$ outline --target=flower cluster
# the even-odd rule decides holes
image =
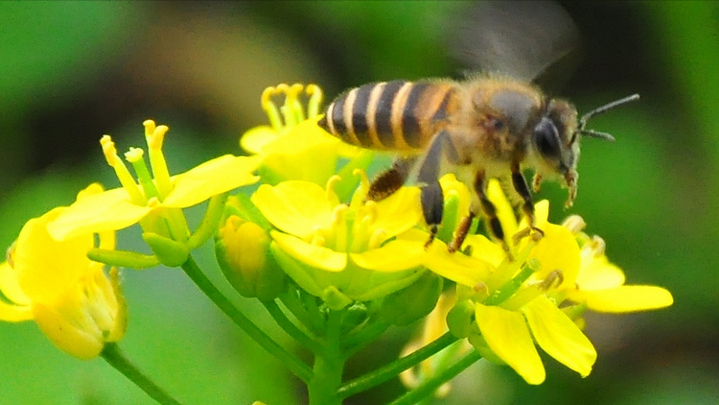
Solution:
[[[498,181],[490,181],[487,192],[508,240],[495,240],[480,234],[469,234],[460,249],[451,254],[447,246],[457,225],[470,208],[470,190],[450,173],[440,179],[445,202],[443,223],[431,245],[422,214],[419,186],[407,185],[382,201],[367,201],[370,184],[366,174],[375,154],[343,143],[317,126],[322,93],[318,87],[297,85],[267,88],[261,99],[271,125],[250,129],[239,142],[251,156],[226,155],[201,164],[185,173],[171,176],[161,148],[168,128],[144,121],[149,167],[142,149],[132,148],[124,155],[134,171],[134,177],[119,155],[109,135],[100,140],[105,157],[122,186],[108,191],[94,184],[79,194],[76,202],[28,221],[0,267],[0,319],[7,321],[33,320],[58,347],[83,360],[100,355],[107,344],[122,339],[126,324],[126,310],[116,267],[145,268],[158,265],[181,266],[218,306],[273,354],[283,356],[281,349],[233,307],[210,282],[193,270],[192,251],[214,236],[216,259],[229,284],[241,295],[261,300],[280,327],[317,355],[315,371],[288,356],[282,358],[295,373],[308,383],[310,395],[343,392],[340,386],[343,360],[378,337],[390,325],[407,325],[427,317],[422,337],[408,346],[408,353],[446,337],[448,344],[460,340],[456,348],[406,366],[402,378],[411,388],[450,367],[458,354],[470,352],[514,369],[530,385],[545,381],[545,370],[537,347],[583,377],[590,374],[598,353],[582,329],[585,311],[621,313],[662,308],[672,304],[672,295],[661,287],[626,285],[623,271],[607,259],[604,240],[584,233],[585,222],[575,215],[558,224],[550,222],[548,201],[535,204],[535,232],[527,232],[529,225],[507,200]],[[115,231],[139,224],[150,254],[115,250]],[[190,229],[182,209],[207,202],[204,219],[196,229]],[[260,182],[231,196],[230,191]],[[284,95],[284,102],[279,108],[273,99]],[[338,374],[328,379],[321,372]]]

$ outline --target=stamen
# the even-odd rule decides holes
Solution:
[[[118,155],[114,143],[109,135],[105,135],[101,138],[100,143],[107,162],[114,170],[123,188],[125,189],[133,203],[139,205],[143,205],[147,202],[145,197],[127,168]]]
[[[592,246],[594,251],[594,255],[596,256],[600,256],[605,254],[606,244],[604,240],[600,237],[596,235],[592,237]]]
[[[302,84],[295,83],[286,90],[285,109],[283,111],[285,114],[286,125],[292,127],[305,120],[305,116],[303,108],[298,98],[304,87]]]
[[[378,229],[373,232],[369,239],[368,246],[368,250],[373,249],[379,248],[384,241],[388,239],[388,235],[385,229]]]
[[[341,181],[341,177],[337,175],[332,175],[328,180],[326,186],[327,199],[334,205],[340,204],[339,198],[336,193],[335,188],[336,184],[337,184]]]
[[[350,209],[345,205],[337,205],[332,212],[332,233],[334,244],[333,248],[337,251],[346,251],[350,242],[349,239],[350,236],[349,231],[349,227],[347,215]]]
[[[145,134],[148,146],[148,152],[150,163],[156,186],[159,192],[159,196],[163,199],[171,192],[173,187],[171,182],[168,168],[162,149],[165,135],[169,129],[167,126],[163,125],[156,127],[154,121],[150,120],[146,120],[143,124],[145,127]]]
[[[319,113],[319,109],[323,99],[323,95],[322,91],[320,87],[314,84],[310,84],[306,87],[305,91],[308,96],[310,96],[308,104],[307,113],[308,118],[312,118],[316,117]]]
[[[278,92],[278,88],[283,85],[281,84],[277,88],[273,87],[267,87],[263,92],[261,98],[261,104],[263,109],[266,113],[272,127],[274,131],[279,133],[283,128],[284,125],[278,108],[272,100],[272,96]]]
[[[318,226],[314,231],[311,237],[310,243],[313,245],[318,246],[325,246],[326,242],[325,238],[322,234],[322,230]]]
[[[566,228],[574,235],[576,235],[582,231],[586,227],[586,223],[581,216],[577,215],[571,215],[563,221],[562,226]]]
[[[360,169],[354,169],[352,173],[355,176],[359,176],[360,178],[360,190],[363,196],[365,196],[368,194],[370,187],[370,182],[367,176],[365,171]]]
[[[562,271],[559,268],[550,272],[545,279],[538,284],[538,287],[543,290],[546,291],[554,287],[559,287],[563,283],[564,279]]]

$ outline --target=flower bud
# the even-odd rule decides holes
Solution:
[[[186,244],[182,243],[152,232],[145,232],[142,236],[144,241],[147,243],[159,261],[161,263],[169,267],[179,267],[186,261],[189,256],[189,249]]]
[[[413,283],[407,287],[391,294],[385,297],[382,304],[381,313],[382,318],[392,324],[397,325],[407,325],[424,317],[432,311],[436,305],[442,291],[443,279],[431,271],[427,271]]]
[[[477,328],[473,318],[475,312],[473,303],[469,300],[465,300],[457,303],[449,312],[447,316],[447,325],[451,333],[458,338],[465,338],[469,337],[472,331],[477,331]]]
[[[250,298],[256,297],[261,300],[271,300],[278,296],[284,287],[285,275],[269,253],[270,237],[260,226],[252,222],[248,222],[235,215],[231,215],[219,230],[215,240],[215,252],[218,263],[228,281],[242,296]]]

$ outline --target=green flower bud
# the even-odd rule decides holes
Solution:
[[[476,323],[474,321],[474,312],[475,314],[474,306],[471,300],[465,300],[455,304],[455,305],[449,312],[447,316],[447,324],[450,331],[453,335],[459,338],[467,338],[472,331],[477,331]]]
[[[155,233],[149,232],[142,233],[143,240],[147,243],[161,264],[170,267],[179,267],[186,261],[189,256],[189,248],[184,243],[178,242]]]
[[[347,333],[353,330],[358,326],[364,323],[368,319],[369,315],[367,307],[364,303],[360,302],[355,302],[347,308],[345,312],[343,317],[342,324],[343,332]]]
[[[414,283],[403,289],[389,295],[384,298],[380,312],[382,319],[392,324],[401,326],[410,324],[428,315],[435,307],[442,291],[443,279],[434,273],[426,270]]]
[[[244,297],[252,298],[256,297],[261,300],[271,300],[278,296],[284,287],[285,277],[284,273],[269,253],[270,237],[260,226],[252,222],[247,222],[235,215],[231,215],[217,233],[215,241],[215,252],[218,263],[223,273],[232,286]]]

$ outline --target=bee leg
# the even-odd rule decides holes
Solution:
[[[534,204],[533,199],[526,180],[521,171],[518,163],[513,163],[511,167],[513,186],[523,200],[522,209],[529,221],[529,227],[516,233],[513,237],[514,243],[517,244],[519,240],[526,236],[530,235],[532,231],[537,232],[537,237],[541,238],[544,234],[543,231],[535,226]]]
[[[421,189],[421,204],[425,221],[429,227],[430,232],[430,236],[428,240],[425,244],[425,248],[429,247],[438,232],[438,228],[441,223],[443,214],[444,202],[442,190],[438,179],[440,167],[443,156],[446,156],[451,161],[457,160],[457,153],[450,141],[448,132],[441,130],[432,140],[419,166],[417,177],[417,182],[423,185]]]
[[[366,200],[376,201],[380,201],[388,197],[397,191],[404,184],[408,177],[410,168],[415,159],[413,158],[397,158],[393,163],[392,167],[375,178],[369,188],[366,198]]]
[[[506,242],[504,236],[504,231],[498,218],[496,212],[496,208],[487,196],[486,189],[485,173],[481,171],[476,174],[474,185],[474,189],[480,201],[482,210],[488,220],[489,230],[492,235],[497,239],[502,241],[504,250],[509,253],[509,247]],[[461,242],[457,245],[461,247]]]
[[[430,233],[430,237],[423,247],[427,248],[431,245],[438,231],[438,227],[441,222],[443,214],[443,207],[444,203],[442,191],[440,184],[436,179],[435,181],[422,187],[421,192],[421,204],[425,221],[429,227]]]
[[[463,218],[462,222],[460,223],[455,232],[454,236],[452,240],[448,246],[448,250],[451,254],[460,249],[462,244],[468,233],[473,220],[476,216],[475,212],[470,210],[469,214]]]

